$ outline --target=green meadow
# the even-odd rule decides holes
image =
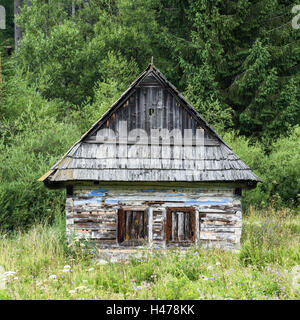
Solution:
[[[278,211],[271,209],[261,212],[249,210],[244,220],[241,249],[234,251],[226,251],[219,249],[207,249],[199,247],[190,248],[186,251],[172,250],[162,252],[153,250],[142,258],[130,257],[128,261],[112,263],[99,258],[93,243],[76,241],[66,242],[64,218],[58,218],[53,225],[37,224],[26,232],[17,232],[9,235],[2,232],[0,244],[0,264],[4,269],[2,273],[2,287],[0,294],[0,299],[84,299],[88,300],[115,299],[174,299],[245,300],[271,300],[300,299],[300,261],[300,222],[290,210]]]

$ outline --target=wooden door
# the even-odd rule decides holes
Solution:
[[[166,242],[170,244],[171,243],[176,243],[184,245],[185,244],[189,244],[195,242],[195,208],[167,208],[166,231]]]
[[[119,209],[118,214],[118,242],[123,245],[133,246],[136,245],[140,245],[146,243],[148,238],[148,215],[147,210],[127,210]]]

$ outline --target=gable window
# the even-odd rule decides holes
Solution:
[[[141,245],[146,244],[148,237],[148,214],[147,210],[125,210],[121,208],[118,211],[118,241],[120,245],[128,246]]]
[[[195,208],[167,208],[166,231],[166,243],[169,244],[190,244],[195,242]]]

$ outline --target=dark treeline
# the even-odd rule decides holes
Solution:
[[[15,24],[21,31],[19,41],[15,42],[15,29],[13,21],[13,0],[0,1],[8,11],[7,30],[0,30],[3,81],[0,109],[0,223],[8,228],[30,224],[35,218],[46,217],[53,218],[55,213],[63,210],[63,192],[49,191],[35,180],[71,146],[91,124],[98,119],[154,57],[154,63],[216,129],[242,158],[264,181],[257,189],[244,194],[244,205],[267,206],[271,204],[297,207],[300,182],[300,131],[299,127],[300,67],[300,30],[292,27],[291,21],[295,14],[291,12],[297,1],[273,0],[225,0],[221,1],[197,0],[184,1],[174,0],[44,0],[20,1],[20,13],[16,16]],[[18,46],[11,57],[7,55],[6,46]]]

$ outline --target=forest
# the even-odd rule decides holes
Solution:
[[[145,69],[153,57],[154,65],[159,68],[203,117],[232,148],[237,155],[263,180],[255,189],[243,192],[243,207],[246,214],[270,211],[290,212],[293,217],[299,216],[300,197],[300,29],[293,26],[292,21],[300,11],[292,10],[300,2],[287,0],[109,0],[1,0],[0,5],[6,9],[6,29],[0,31],[1,72],[0,91],[0,219],[1,232],[11,234],[28,229],[36,224],[46,222],[52,225],[64,216],[65,192],[61,190],[49,190],[36,180],[52,166],[111,105],[128,87],[133,80]],[[109,287],[115,282],[108,284],[101,278],[102,285]],[[174,295],[170,293],[170,298],[181,298],[181,294]],[[257,263],[253,255],[247,263]],[[292,261],[299,261],[299,255]]]
[[[153,56],[155,64],[228,143],[233,149],[264,182],[257,189],[244,194],[244,205],[267,206],[272,202],[279,206],[297,207],[299,203],[300,177],[299,110],[300,82],[300,31],[292,28],[290,21],[295,15],[291,10],[296,1],[251,1],[247,0],[231,1],[161,1],[157,0],[115,1],[106,0],[72,1],[33,1],[21,3],[17,21],[22,37],[16,49],[14,37],[13,2],[8,0],[2,2],[7,12],[7,28],[0,33],[2,64],[0,146],[0,205],[1,209],[0,222],[5,229],[30,225],[34,220],[47,217],[51,220],[64,206],[62,192],[48,191],[37,180],[110,106],[129,85],[146,67]],[[7,46],[14,48],[12,54],[8,54]]]

